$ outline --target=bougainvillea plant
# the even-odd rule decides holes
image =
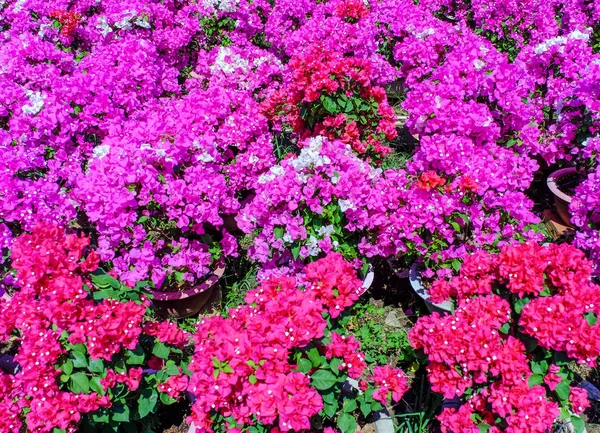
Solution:
[[[357,300],[363,289],[354,269],[339,253],[330,253],[323,258],[309,264],[296,276],[267,279],[257,288],[247,292],[244,305],[230,310],[228,319],[218,316],[202,319],[196,335],[197,344],[190,368],[193,372],[188,389],[196,396],[190,419],[200,432],[218,431],[216,427],[226,425],[228,431],[241,431],[244,426],[251,426],[258,431],[302,431],[334,424],[344,433],[355,433],[357,414],[367,417],[392,399],[398,402],[407,389],[406,378],[401,370],[387,366],[377,366],[369,375],[360,345],[353,337],[344,335],[340,322],[344,321],[343,312]],[[344,391],[348,378],[361,381],[356,389]]]
[[[435,303],[452,297],[458,307],[451,315],[441,316],[437,313],[420,319],[409,335],[414,348],[423,349],[429,360],[428,374],[433,390],[450,399],[460,398],[460,408],[445,408],[439,416],[444,432],[470,432],[477,428],[495,432],[546,432],[559,418],[570,419],[577,432],[583,431],[583,421],[579,416],[590,405],[585,390],[575,387],[574,375],[567,365],[573,361],[593,367],[597,365],[600,349],[598,318],[600,314],[600,287],[591,281],[592,266],[580,250],[566,244],[541,246],[535,243],[504,247],[499,255],[481,251],[466,257],[457,278],[435,281],[430,293]]]
[[[369,61],[353,57],[344,57],[341,53],[334,51],[320,43],[314,43],[292,58],[287,66],[287,85],[264,103],[263,110],[271,118],[288,123],[300,139],[320,135],[333,139],[338,139],[347,144],[360,154],[368,153],[379,156],[384,156],[392,150],[383,143],[397,137],[394,113],[387,100],[385,90],[373,83],[373,68]]]
[[[0,431],[17,433],[26,428],[28,432],[89,431],[130,431],[150,427],[156,420],[153,416],[161,406],[172,404],[180,398],[187,385],[189,356],[185,356],[183,349],[189,343],[189,336],[173,323],[148,320],[147,316],[151,311],[151,303],[139,290],[122,287],[119,282],[98,268],[99,256],[89,249],[89,239],[70,234],[52,224],[38,223],[31,234],[21,235],[13,244],[11,259],[16,281],[13,296],[7,300],[0,300],[0,339],[13,358],[10,371],[0,371],[0,404],[3,414],[0,420]]]

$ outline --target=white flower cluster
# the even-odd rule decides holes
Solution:
[[[292,161],[291,163],[295,170],[299,172],[312,166],[317,167],[330,164],[331,160],[327,156],[323,156],[319,153],[322,146],[323,137],[319,136],[310,139],[310,144],[302,149],[299,156]]]
[[[578,30],[575,30],[566,36],[560,36],[553,38],[547,40],[535,46],[534,51],[535,54],[539,55],[544,53],[554,46],[559,46],[559,52],[564,52],[564,45],[566,45],[569,39],[576,40],[589,41],[589,33],[584,33]]]
[[[152,27],[146,18],[137,15],[137,11],[133,10],[126,10],[122,12],[126,15],[119,21],[114,23],[114,26],[120,29],[125,30],[131,30],[134,24],[137,26],[148,29]],[[113,29],[108,30],[106,29],[111,27],[106,23],[106,18],[103,17],[104,21],[101,18],[101,23],[99,28],[101,28],[104,37],[109,32]]]
[[[105,144],[104,145],[100,145],[95,147],[93,150],[93,157],[96,158],[101,159],[106,156],[110,153],[110,146]]]
[[[221,71],[227,74],[234,73],[236,68],[241,68],[245,73],[248,69],[249,62],[237,54],[233,53],[230,48],[220,46],[215,63],[211,67],[211,73],[213,74],[218,71]]]
[[[211,7],[219,11],[226,12],[235,12],[239,3],[239,0],[203,0],[203,6],[207,8]]]
[[[108,33],[114,32],[113,31],[112,27],[108,24],[107,17],[105,16],[100,16],[97,23],[96,28],[100,30],[103,37],[107,37]]]
[[[416,38],[420,39],[424,39],[431,35],[435,34],[435,30],[433,28],[429,28],[415,34]]]
[[[270,168],[270,172],[268,173],[263,173],[259,178],[257,182],[261,184],[264,184],[273,180],[275,177],[280,176],[284,174],[284,168],[279,165],[277,165]]]
[[[44,105],[44,101],[45,97],[41,92],[34,92],[30,90],[26,90],[26,94],[29,99],[30,104],[22,106],[23,113],[28,114],[35,115],[41,111]]]

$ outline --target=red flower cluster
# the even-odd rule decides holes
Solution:
[[[374,368],[373,375],[371,378],[377,388],[373,394],[373,398],[379,401],[384,405],[388,403],[388,395],[391,391],[392,400],[398,403],[408,389],[406,377],[401,370],[387,366],[377,366]]]
[[[58,10],[50,13],[49,16],[56,19],[60,22],[62,26],[61,31],[61,35],[65,36],[69,36],[73,34],[78,23],[82,21],[82,17],[77,13],[70,11]]]
[[[98,255],[92,251],[84,257],[84,251],[89,245],[89,239],[69,234],[53,225],[38,224],[31,234],[23,235],[14,241],[11,257],[20,289],[8,301],[0,299],[0,340],[6,340],[17,335],[17,352],[14,359],[19,366],[14,374],[0,373],[0,431],[18,433],[26,425],[27,432],[46,433],[58,428],[73,433],[83,414],[112,406],[110,394],[101,395],[96,392],[76,393],[67,391],[66,385],[58,376],[71,374],[60,370],[76,345],[83,344],[90,360],[102,359],[111,363],[114,355],[127,349],[134,350],[139,344],[148,300],[143,298],[142,303],[117,301],[109,298],[96,303],[84,289],[83,283],[91,285],[87,274],[98,267]],[[131,391],[138,389],[142,380],[142,367],[116,372],[108,367],[100,382],[105,390],[123,382]],[[155,335],[169,344],[181,344],[186,338],[182,331],[170,324],[152,323],[145,327],[150,337]]]
[[[397,136],[394,113],[387,101],[385,90],[372,83],[373,70],[369,61],[354,57],[345,57],[341,54],[327,49],[320,43],[312,43],[303,53],[292,57],[287,66],[290,70],[288,85],[263,104],[263,112],[272,119],[280,119],[281,114],[302,139],[317,135],[322,135],[332,139],[336,138],[348,144],[358,153],[365,153],[370,148],[377,154],[384,156],[391,150],[382,144],[383,138],[390,140]],[[364,16],[368,12],[364,6],[358,6],[359,1],[346,3],[337,13],[342,13],[351,18]]]
[[[422,173],[417,182],[417,187],[426,191],[429,191],[445,185],[446,180],[438,175],[435,171],[429,171]]]
[[[332,318],[337,318],[342,311],[353,304],[359,297],[362,292],[362,285],[361,281],[357,279],[355,270],[350,263],[344,260],[340,253],[330,253],[325,257],[317,261],[308,264],[304,269],[305,277],[305,281],[309,283],[308,288],[316,293],[314,294],[327,309]]]
[[[323,408],[322,398],[311,385],[309,376],[296,371],[297,366],[289,362],[293,351],[323,338],[327,323],[322,314],[328,310],[336,316],[356,299],[361,283],[349,264],[345,262],[340,254],[333,253],[307,267],[302,282],[306,282],[307,290],[300,290],[301,278],[285,277],[268,280],[256,289],[247,293],[245,305],[231,310],[229,318],[212,317],[201,322],[196,337],[197,345],[190,369],[194,372],[188,388],[197,397],[190,419],[200,431],[212,431],[211,413],[218,412],[225,417],[232,416],[239,424],[252,424],[252,415],[262,424],[276,424],[281,431],[309,429],[311,417]],[[358,356],[358,343],[349,337],[344,343],[340,335],[333,334],[331,343],[326,349],[329,356],[343,355],[348,370],[359,377],[365,362]],[[354,349],[352,353],[345,352],[350,348]]]
[[[343,18],[348,22],[352,22],[354,23],[358,21],[369,14],[369,11],[365,4],[364,0],[345,0],[336,6],[334,10],[335,15],[341,18]]]
[[[340,370],[347,369],[349,376],[356,379],[360,377],[366,367],[365,357],[363,353],[358,351],[360,348],[360,343],[351,336],[346,337],[332,331],[330,338],[331,338],[331,343],[326,346],[326,355],[328,359],[335,357],[343,359],[343,364],[340,365]]]
[[[60,389],[57,379],[61,372],[54,367],[65,350],[59,341],[62,332],[78,326],[86,327],[87,323],[80,321],[94,305],[92,301],[87,301],[82,286],[84,273],[97,268],[98,256],[92,252],[83,260],[83,251],[89,244],[89,239],[65,234],[63,230],[52,225],[38,224],[31,235],[23,235],[14,242],[12,252],[13,266],[17,273],[17,280],[21,288],[9,301],[0,301],[0,337],[6,341],[16,328],[20,331],[19,348],[15,358],[20,368],[15,375],[2,374],[4,388],[0,395],[0,410],[5,414],[0,421],[0,431],[19,432],[24,418],[29,432],[48,432],[56,428],[74,432],[74,426],[80,419],[80,414],[110,406],[109,398],[95,393],[75,395]],[[118,343],[123,330],[115,330],[109,339],[111,346]],[[101,333],[103,329],[92,328],[95,333]],[[99,340],[98,350],[104,347]]]
[[[434,391],[441,393],[447,398],[463,397],[467,390],[474,390],[463,406],[457,411],[453,408],[444,410],[439,418],[444,432],[470,432],[477,429],[477,425],[471,414],[477,413],[492,426],[500,416],[507,425],[506,432],[546,432],[552,425],[559,412],[558,405],[546,397],[546,390],[540,384],[530,388],[527,381],[532,373],[528,363],[523,342],[511,336],[505,337],[500,332],[500,327],[511,319],[510,306],[507,301],[495,295],[490,295],[465,300],[453,315],[442,317],[437,313],[420,319],[408,335],[414,348],[423,348],[429,358],[428,375]]]
[[[177,324],[166,321],[161,322],[147,322],[144,326],[143,330],[144,334],[155,337],[160,341],[164,343],[180,347],[182,347],[188,342],[190,337],[189,334],[182,330]]]
[[[441,317],[437,314],[419,320],[409,336],[414,347],[424,349],[430,360],[428,371],[433,390],[451,398],[468,394],[467,402],[457,410],[447,409],[439,416],[445,431],[468,432],[485,422],[493,427],[489,430],[499,432],[496,421],[498,417],[507,425],[506,432],[544,432],[551,426],[559,412],[559,403],[577,414],[590,405],[583,391],[569,387],[568,374],[546,359],[554,352],[565,352],[569,358],[593,366],[597,365],[600,349],[598,318],[600,314],[600,287],[591,281],[592,266],[581,251],[567,244],[542,246],[533,243],[504,247],[499,255],[480,251],[465,258],[458,276],[449,281],[443,280],[434,282],[430,293],[435,303],[453,297],[459,306],[452,315]],[[523,340],[523,334],[533,337],[539,346],[539,353],[546,366],[536,364],[534,385],[527,384],[533,373]],[[474,414],[482,421],[476,424]],[[553,391],[560,397],[556,402]]]

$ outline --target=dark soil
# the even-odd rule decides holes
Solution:
[[[189,426],[186,422],[186,418],[189,413],[190,403],[186,399],[170,406],[164,406],[161,411],[156,415],[159,421],[159,425],[155,430],[156,433],[187,433]]]
[[[557,186],[559,190],[569,196],[575,196],[575,189],[580,185],[583,180],[583,178],[579,173],[575,172],[564,176],[557,180]]]

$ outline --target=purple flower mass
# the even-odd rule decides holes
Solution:
[[[591,282],[600,271],[600,1],[558,0],[73,0],[0,0],[0,312],[2,342],[14,337],[20,372],[0,372],[0,406],[13,415],[0,418],[0,432],[74,432],[85,414],[112,409],[110,423],[121,422],[132,401],[136,422],[154,410],[160,392],[160,404],[173,404],[187,388],[197,399],[190,417],[201,431],[248,431],[247,426],[263,422],[271,433],[312,429],[315,415],[330,417],[318,428],[355,433],[357,406],[366,418],[389,401],[399,401],[410,384],[396,366],[375,366],[358,351],[360,344],[338,326],[369,284],[361,286],[358,272],[391,258],[405,265],[420,262],[425,282],[432,279],[432,300],[463,297],[451,315],[425,318],[410,332],[413,343],[428,353],[431,388],[449,398],[468,394],[471,404],[443,410],[442,432],[546,432],[560,414],[581,413],[588,405],[582,392],[570,390],[565,365],[548,364],[553,349],[594,367],[599,345],[590,350],[581,336],[598,335],[598,287]],[[242,306],[198,324],[195,343],[176,325],[164,321],[147,323],[152,301],[127,295],[146,288],[175,292],[198,285],[224,258],[235,279],[244,265],[257,274],[257,287],[240,280],[228,285],[248,292]],[[540,187],[553,168],[577,167],[570,208],[573,232],[548,249],[538,245],[551,242],[541,218],[548,199]],[[359,380],[361,402],[339,403],[326,391],[347,377]],[[577,351],[564,328],[566,322],[578,324]],[[532,355],[522,330],[538,339],[540,354]],[[102,368],[85,364],[75,352],[105,362]],[[91,420],[91,427],[110,422],[106,411]],[[55,405],[63,404],[54,426],[48,423]],[[512,290],[520,280],[528,290]],[[524,318],[517,333],[516,316]]]

